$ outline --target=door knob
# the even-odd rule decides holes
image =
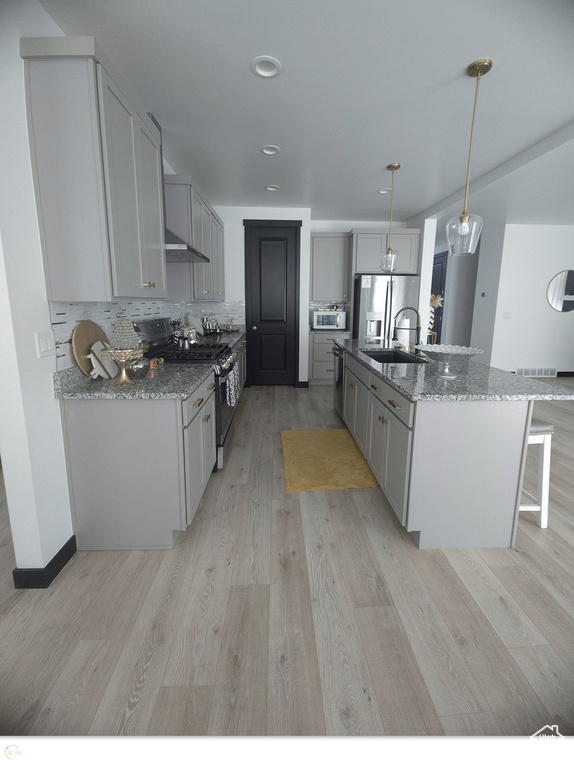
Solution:
[[[257,326],[252,326],[252,330],[255,330],[253,331],[257,330]]]

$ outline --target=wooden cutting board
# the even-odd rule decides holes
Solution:
[[[93,368],[92,362],[88,357],[93,344],[98,341],[109,343],[108,337],[100,326],[92,321],[80,321],[76,326],[72,334],[72,349],[77,363],[81,370],[89,377]]]

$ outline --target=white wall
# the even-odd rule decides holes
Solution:
[[[240,301],[245,299],[244,227],[243,223],[244,219],[279,220],[301,220],[300,264],[299,349],[299,381],[308,381],[308,358],[309,336],[308,310],[309,298],[311,211],[307,208],[286,208],[213,206],[224,225],[225,269],[225,283],[226,301]]]
[[[4,117],[0,122],[0,146],[3,157],[0,178],[0,298],[0,358],[3,362],[0,380],[0,446],[17,567],[44,567],[72,535],[72,528],[59,404],[54,398],[52,374],[55,369],[55,357],[37,359],[34,332],[50,332],[50,320],[45,288],[26,122],[23,62],[19,54],[19,37],[61,35],[61,31],[36,0],[3,0],[0,12],[0,100]]]
[[[559,371],[574,371],[574,312],[560,314],[547,303],[546,292],[548,284],[554,275],[561,271],[574,268],[574,226],[506,225],[495,320],[491,365],[512,371],[520,367],[555,367]]]

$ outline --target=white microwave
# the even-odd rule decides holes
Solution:
[[[313,312],[313,329],[322,330],[320,329],[329,330],[346,330],[346,311],[332,310],[320,310]]]

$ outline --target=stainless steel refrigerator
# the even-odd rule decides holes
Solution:
[[[416,276],[400,275],[355,275],[354,286],[353,323],[352,330],[353,338],[366,345],[391,346],[394,328],[394,317],[399,310],[407,306],[413,307],[418,310],[420,277]],[[399,328],[398,341],[406,346],[414,344],[415,334],[405,329],[401,330],[401,326],[416,327],[416,316],[410,311],[405,318],[397,318]]]

